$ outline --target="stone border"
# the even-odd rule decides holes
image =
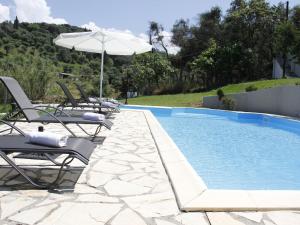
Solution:
[[[151,112],[147,110],[136,110],[139,111],[143,111],[153,137],[158,149],[161,159],[168,174],[174,191],[176,196],[179,207],[182,211],[245,211],[286,210],[300,210],[300,191],[270,190],[220,190],[208,189],[207,187],[201,178],[192,167],[176,145]]]

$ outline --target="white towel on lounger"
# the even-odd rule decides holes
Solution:
[[[105,120],[105,116],[102,114],[95,113],[91,112],[87,112],[83,114],[82,118],[86,120],[97,121],[103,121]]]
[[[105,107],[117,108],[115,107],[117,107],[114,103],[110,102],[101,102],[101,105]]]
[[[100,101],[98,99],[91,97],[89,97],[89,101],[93,103],[98,103]]]
[[[54,133],[46,132],[29,132],[31,133],[27,133],[26,136],[27,137],[29,142],[32,143],[49,146],[54,147],[63,147],[67,145],[68,136]]]

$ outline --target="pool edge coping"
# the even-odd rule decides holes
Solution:
[[[132,111],[143,111],[153,138],[156,144],[162,162],[168,175],[178,203],[180,210],[185,211],[251,211],[282,210],[300,210],[300,191],[295,190],[220,190],[208,189],[201,177],[197,174],[180,150],[155,117],[150,110],[135,110]]]

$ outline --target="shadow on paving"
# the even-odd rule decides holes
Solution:
[[[16,171],[12,168],[8,166],[0,166],[0,191],[15,190],[19,190],[38,189],[32,185],[26,180]],[[55,192],[72,192],[74,189],[74,187],[83,171],[84,167],[73,167],[69,169],[63,169],[59,179],[58,179],[57,183],[54,188],[49,189],[50,192],[54,191]],[[36,182],[41,183],[45,185],[51,184],[56,179],[59,172],[59,168],[47,168],[41,168],[30,166],[22,166],[22,168],[28,176]]]

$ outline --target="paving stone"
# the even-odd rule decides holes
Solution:
[[[229,213],[221,212],[208,212],[207,215],[211,224],[214,225],[246,225],[246,224],[233,218]]]
[[[141,154],[154,153],[155,152],[156,154],[156,149],[154,148],[155,149],[151,148],[142,148],[144,149],[140,149],[137,151],[135,153],[141,156],[143,155]]]
[[[263,220],[263,224],[266,225],[276,225],[276,224],[272,222],[267,220]]]
[[[139,178],[143,176],[148,175],[146,173],[142,172],[143,173],[139,172],[141,173],[136,173],[126,174],[119,176],[120,179],[125,181],[129,181],[133,180],[137,178]]]
[[[95,153],[95,155],[101,157],[102,158],[104,156],[111,155],[115,154],[115,152],[107,150],[101,149],[100,151]]]
[[[64,216],[68,214],[65,214],[70,210],[75,203],[73,202],[62,202],[57,209],[52,212],[49,216],[42,220],[37,223],[39,225],[61,225],[64,223],[59,222],[60,217],[61,218],[64,219]]]
[[[85,184],[87,181],[87,173],[82,173],[79,178],[77,182],[77,184]]]
[[[32,189],[34,190],[20,190],[19,193],[25,196],[30,197],[41,197],[41,198],[45,197],[50,193],[46,190],[36,190]]]
[[[106,156],[105,158],[109,159],[113,159],[118,160],[132,162],[146,162],[148,161],[134,154],[130,153],[120,153],[122,154],[117,154]]]
[[[136,169],[141,169],[149,167],[153,165],[153,163],[131,163],[131,166]]]
[[[34,224],[40,220],[44,217],[50,212],[58,206],[55,204],[51,204],[53,205],[49,205],[40,207],[35,207],[31,209],[22,211],[19,213],[13,216],[9,217],[10,220],[15,221],[20,223],[29,224],[31,225]]]
[[[138,173],[142,173],[147,174],[141,169],[130,169],[132,170],[124,171],[119,173],[118,176],[129,174]]]
[[[118,174],[118,173],[126,171],[130,169],[130,167],[121,165],[114,163],[109,162],[102,160],[100,160],[93,168],[94,171],[98,171],[111,174]]]
[[[1,219],[3,219],[16,213],[23,208],[24,208],[34,203],[36,200],[31,198],[25,197],[19,197],[15,196],[11,195],[13,196],[5,196],[1,198]]]
[[[129,166],[129,162],[125,161],[117,160],[110,160],[114,163],[116,163],[122,165]]]
[[[193,212],[189,213],[183,213],[175,217],[175,221],[176,220],[182,224],[185,225],[209,225],[209,223],[207,217],[205,213],[197,212],[193,213]]]
[[[148,187],[152,187],[151,188],[155,186],[157,184],[163,181],[160,181],[162,180],[151,178],[153,177],[148,176],[144,176],[144,177],[139,178],[129,182],[131,182],[131,183],[144,186]]]
[[[0,197],[7,195],[12,193],[12,191],[0,191]]]
[[[166,192],[171,190],[171,185],[167,182],[163,182],[159,184],[158,184],[152,189],[152,193],[157,193]]]
[[[111,195],[138,195],[146,193],[150,191],[150,188],[147,187],[134,184],[119,180],[113,180],[109,182],[104,186],[104,187],[107,192]]]
[[[254,221],[258,223],[262,220],[263,216],[263,213],[261,212],[233,212],[233,214],[238,215],[238,216],[246,218],[246,219]]]
[[[279,211],[277,212],[268,212],[267,215],[276,225],[300,225],[300,214],[298,214],[291,212],[283,212]]]
[[[113,179],[114,177],[114,175],[102,173],[94,172],[90,172],[88,176],[87,184],[93,187],[98,187],[105,184],[109,181]]]
[[[118,203],[119,201],[119,199],[114,197],[104,196],[106,195],[92,194],[82,194],[75,200],[79,201],[92,202],[103,202]]]
[[[129,206],[131,208],[138,212],[145,217],[156,217],[174,215],[178,214],[178,209],[177,204],[172,193],[167,192],[167,193],[152,194],[137,196],[129,197],[125,197],[121,199],[126,202]]]
[[[149,161],[151,161],[155,162],[160,159],[158,154],[156,151],[155,153],[141,154],[140,153],[140,157],[141,157]]]
[[[42,222],[40,222],[40,225],[73,225],[78,224],[99,225],[103,225],[114,216],[119,212],[123,205],[121,204],[113,204],[91,203],[62,203],[60,208],[56,210],[48,217]]]
[[[168,182],[168,179],[169,181],[167,174],[166,176],[165,171],[159,171],[161,172],[154,171],[156,172],[151,172],[150,175],[151,177],[160,179],[165,181]]]
[[[155,221],[156,225],[177,225],[174,223],[172,223],[168,221],[157,219],[155,219]]]
[[[61,202],[68,201],[74,201],[76,198],[77,197],[71,194],[63,194],[49,193],[47,197],[39,201],[38,203],[34,204],[34,207],[38,207],[53,204],[60,204]]]
[[[103,191],[97,189],[89,186],[88,185],[80,184],[76,184],[74,189],[74,193],[81,194],[86,194],[99,193],[103,193]]]
[[[173,200],[163,200],[165,201],[161,201],[149,203],[145,202],[141,205],[139,207],[135,208],[135,210],[145,217],[158,217],[171,216],[175,215],[179,213],[177,205],[175,201]]]
[[[143,219],[136,213],[130,209],[127,208],[119,213],[113,220],[111,224],[112,225],[147,225]]]
[[[147,167],[145,168],[145,172],[150,173],[154,173],[152,172],[160,174],[165,173],[164,168],[163,170],[162,166],[158,165],[160,166],[156,167],[152,165],[151,167]]]

